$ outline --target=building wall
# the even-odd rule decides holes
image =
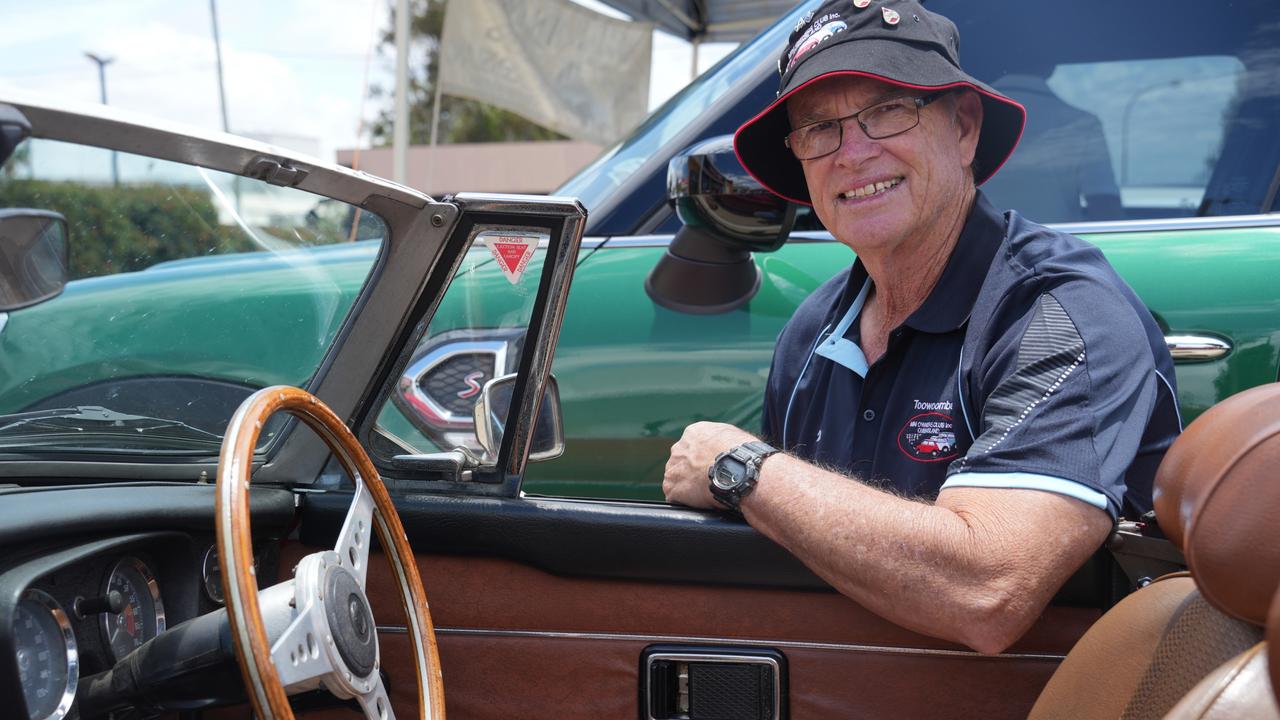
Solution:
[[[601,146],[581,141],[456,144],[429,146],[412,146],[408,149],[406,185],[434,196],[463,191],[525,193],[548,193],[596,158],[602,150]],[[392,178],[393,161],[391,147],[337,151],[337,163],[386,178]]]

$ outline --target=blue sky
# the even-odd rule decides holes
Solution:
[[[115,106],[209,129],[221,129],[209,4],[207,0],[61,0],[37,3],[26,0],[0,0],[5,29],[0,35],[0,91],[12,88],[70,102],[96,103],[100,95],[96,65],[84,56],[85,51],[116,59],[106,69],[108,102]],[[332,160],[334,150],[357,144],[367,56],[373,48],[368,80],[389,89],[393,84],[392,54],[376,52],[376,36],[387,23],[387,0],[217,0],[230,128],[234,134],[270,134],[285,146],[287,135],[311,138],[311,146],[298,148]],[[689,44],[663,33],[655,33],[650,106],[654,107],[689,81],[691,52]],[[704,70],[730,50],[732,45],[703,45],[699,65]],[[372,100],[364,102],[363,117],[372,118],[378,107]],[[603,7],[593,0],[575,0],[596,10]]]

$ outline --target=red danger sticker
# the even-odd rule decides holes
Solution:
[[[514,285],[520,282],[540,242],[548,237],[534,234],[484,233],[481,238],[509,282]]]

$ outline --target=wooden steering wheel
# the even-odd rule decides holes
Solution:
[[[217,481],[217,546],[225,600],[236,657],[256,716],[265,720],[293,720],[288,695],[324,687],[338,697],[357,700],[369,720],[387,720],[395,716],[379,672],[380,662],[376,628],[365,593],[371,531],[375,532],[395,577],[413,642],[421,720],[444,720],[444,695],[436,640],[423,586],[403,526],[377,471],[346,425],[326,406],[307,391],[285,386],[263,388],[246,399],[233,416],[222,444]],[[255,448],[265,421],[277,411],[288,412],[316,431],[355,483],[355,494],[334,548],[308,555],[299,562],[293,578],[259,592],[254,576],[248,492]]]

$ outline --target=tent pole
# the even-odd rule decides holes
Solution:
[[[699,52],[701,41],[701,37],[694,37],[691,42],[692,48],[692,57],[690,73],[690,80],[691,82],[698,77],[698,66]]]
[[[408,71],[409,13],[407,0],[397,0],[395,8],[395,44],[397,49],[393,134],[393,181],[406,185],[407,165],[407,153],[409,136],[408,85],[407,75]]]

